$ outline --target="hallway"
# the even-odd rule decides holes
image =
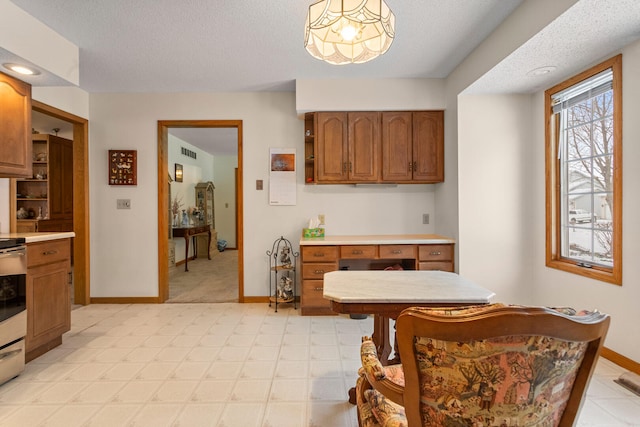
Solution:
[[[169,276],[169,298],[165,303],[211,303],[238,302],[238,250],[226,250],[222,252],[211,252],[212,259],[200,258],[188,261],[189,271],[185,273],[183,264],[170,269]]]

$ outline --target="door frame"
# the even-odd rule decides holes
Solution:
[[[89,185],[88,120],[32,99],[32,110],[72,124],[73,129],[73,230],[75,234],[73,248],[73,262],[74,304],[88,305],[90,301],[90,252]]]
[[[242,148],[242,120],[158,120],[158,162],[157,166],[158,172],[157,176],[158,192],[158,227],[157,231],[158,239],[158,302],[163,303],[169,298],[168,240],[166,236],[169,225],[167,212],[169,208],[168,203],[169,185],[168,178],[169,174],[168,167],[168,128],[235,128],[237,132],[237,143],[238,161],[236,179],[236,224],[238,259],[238,302],[244,303],[243,232],[243,196],[242,165],[243,161]]]

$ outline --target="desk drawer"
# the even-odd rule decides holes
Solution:
[[[441,262],[436,261],[434,262],[418,262],[418,270],[437,270],[442,271],[453,272],[453,262],[447,262],[443,261]]]
[[[452,245],[424,245],[419,247],[419,261],[449,261],[453,260]]]
[[[323,279],[324,274],[338,269],[336,263],[304,263],[302,266],[302,279]]]
[[[338,247],[334,246],[302,246],[301,249],[303,262],[328,262],[337,261],[338,257]]]
[[[378,245],[348,245],[346,246],[340,246],[340,259],[377,259]]]
[[[40,265],[52,263],[60,261],[68,261],[70,258],[70,247],[69,238],[55,240],[31,243],[27,244],[27,267],[29,268]]]
[[[415,245],[380,245],[379,250],[379,255],[380,259],[415,259],[417,252]]]
[[[303,284],[301,298],[301,302],[302,306],[319,308],[317,307],[330,308],[330,300],[323,298],[323,280],[303,280]]]

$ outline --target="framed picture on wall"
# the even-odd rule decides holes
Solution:
[[[137,185],[137,150],[109,150],[109,176],[108,180],[110,185]]]
[[[183,182],[183,166],[180,164],[175,163],[175,181],[178,182]]]

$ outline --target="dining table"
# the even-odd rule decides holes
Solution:
[[[398,352],[394,351],[394,358],[389,358],[393,349],[391,342],[390,321],[396,319],[404,309],[411,307],[454,307],[489,304],[495,293],[468,280],[456,273],[440,271],[402,270],[340,270],[326,273],[324,279],[323,297],[330,300],[332,310],[338,314],[361,315],[374,315],[372,340],[376,347],[380,361],[384,365],[399,363]],[[349,401],[355,404],[355,388],[349,391]]]

